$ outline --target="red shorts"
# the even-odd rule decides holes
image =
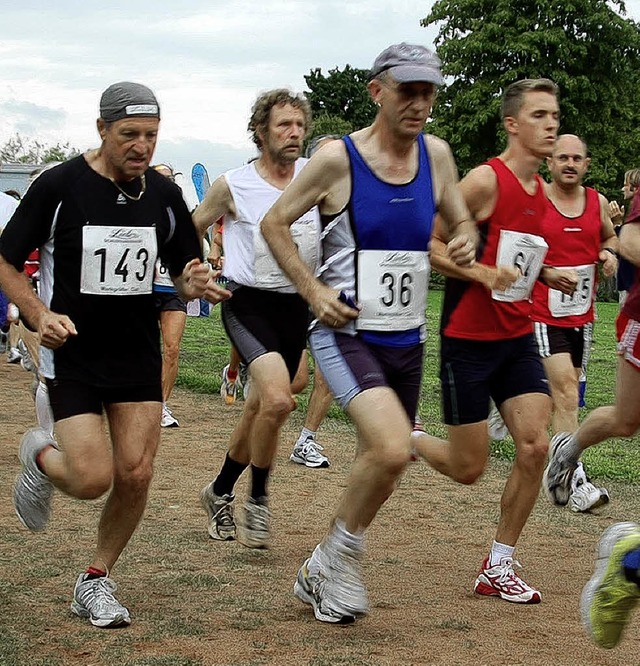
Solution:
[[[640,322],[630,318],[625,313],[620,313],[617,318],[616,323],[616,328],[618,343],[617,350],[618,354],[637,369],[640,370]]]

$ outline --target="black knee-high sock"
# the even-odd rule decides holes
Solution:
[[[251,464],[252,481],[251,484],[251,499],[258,500],[267,496],[267,484],[270,468],[260,468]]]
[[[242,473],[246,469],[247,465],[236,461],[230,458],[229,454],[227,453],[222,467],[217,477],[214,482],[213,490],[216,495],[220,496],[228,494],[232,494],[235,484]]]

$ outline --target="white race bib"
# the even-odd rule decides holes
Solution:
[[[358,330],[392,331],[401,331],[415,329],[425,324],[426,320],[425,313],[430,271],[428,252],[388,250],[359,250],[358,255],[358,303],[362,308],[355,323]]]
[[[157,241],[154,227],[124,227],[84,225],[82,237],[82,255],[80,291],[85,294],[108,295],[135,295],[151,293],[157,252]]]
[[[272,289],[290,287],[291,283],[280,267],[270,250],[260,231],[260,226],[256,225],[254,232],[255,274],[255,287],[259,288]],[[300,257],[309,268],[315,273],[319,257],[319,226],[316,209],[314,208],[290,226],[290,230],[293,240],[297,246]]]
[[[575,291],[571,296],[564,294],[558,290],[549,288],[548,299],[549,311],[553,317],[563,317],[575,315],[582,315],[587,313],[592,305],[595,279],[595,264],[590,264],[573,267],[560,268],[560,270],[575,270],[578,276],[578,283]]]
[[[155,265],[155,274],[153,283],[158,286],[167,287],[173,288],[174,290],[175,286],[169,272],[168,266],[165,265],[159,256]]]
[[[542,237],[537,235],[502,229],[500,235],[497,252],[496,266],[516,267],[520,269],[521,275],[511,287],[504,291],[492,290],[492,299],[503,302],[514,302],[527,300],[530,296],[541,269],[548,250],[548,245]]]

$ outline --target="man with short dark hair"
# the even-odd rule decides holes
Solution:
[[[443,242],[434,240],[432,248],[434,267],[447,276],[441,321],[441,378],[444,418],[448,428],[448,443],[421,434],[414,438],[416,449],[435,469],[461,483],[471,484],[482,474],[489,456],[487,420],[492,397],[515,441],[516,457],[501,499],[501,512],[494,541],[476,580],[474,590],[479,595],[494,596],[516,603],[538,603],[542,596],[515,572],[514,548],[538,495],[548,447],[547,427],[551,406],[548,385],[532,332],[529,297],[542,268],[547,245],[542,236],[542,222],[546,208],[543,183],[537,173],[541,160],[551,154],[560,120],[556,85],[548,79],[526,79],[508,86],[502,100],[502,117],[507,136],[507,148],[501,155],[476,168],[461,180],[460,189],[477,223],[481,239],[478,260],[472,267],[456,267],[445,254]],[[571,293],[576,285],[562,273],[562,286],[556,277],[553,286]],[[551,284],[552,276],[543,271],[541,276]]]
[[[108,87],[101,97],[98,124],[101,146],[46,172],[32,185],[0,238],[0,284],[20,310],[22,316],[41,337],[41,372],[46,377],[57,439],[41,428],[26,432],[19,449],[22,468],[14,489],[15,509],[22,523],[34,532],[46,528],[53,488],[80,499],[95,499],[111,489],[98,526],[97,548],[88,568],[76,580],[71,611],[100,628],[130,624],[130,612],[112,595],[117,587],[108,575],[136,528],[144,511],[159,438],[162,400],[159,331],[152,290],[155,260],[162,256],[183,298],[205,297],[216,303],[224,294],[211,278],[209,268],[200,262],[201,246],[179,189],[149,167],[157,140],[160,112],[154,93],[143,85],[123,81]],[[22,270],[27,255],[38,246],[41,250],[40,298],[35,294]],[[126,322],[127,335],[113,336],[113,322]],[[109,426],[107,436],[103,413]]]
[[[422,371],[426,300],[429,276],[429,246],[435,210],[450,224],[454,237],[447,249],[454,262],[464,264],[474,261],[476,231],[458,189],[456,167],[447,143],[423,132],[435,98],[437,86],[443,84],[439,58],[425,47],[403,43],[390,46],[375,59],[368,88],[379,110],[372,125],[323,147],[262,220],[263,233],[275,257],[317,316],[310,334],[310,346],[317,363],[334,396],[356,425],[358,444],[352,472],[327,535],[300,568],[294,590],[299,599],[312,606],[317,620],[332,623],[349,623],[368,612],[367,594],[361,575],[365,531],[390,495],[411,457],[411,432],[418,401]],[[301,215],[318,205],[324,225],[320,279],[301,261],[289,226]]]
[[[291,386],[306,345],[308,307],[274,259],[260,231],[260,222],[271,205],[294,183],[307,161],[301,157],[303,142],[311,120],[311,111],[306,99],[285,89],[275,89],[261,94],[253,106],[248,128],[260,153],[259,159],[225,173],[215,181],[194,213],[194,221],[201,235],[224,215],[224,260],[222,275],[232,296],[222,304],[222,320],[231,342],[249,369],[251,388],[240,419],[232,434],[228,452],[218,476],[201,491],[201,502],[208,514],[208,530],[212,539],[238,541],[249,548],[267,548],[270,541],[270,513],[268,503],[268,480],[279,442],[281,428],[295,406]],[[295,226],[297,246],[306,265],[314,271],[318,261],[320,225],[316,209],[298,217]],[[236,528],[233,510],[234,488],[240,474],[251,465],[251,489]]]

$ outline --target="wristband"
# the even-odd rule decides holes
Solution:
[[[601,250],[608,252],[617,258],[619,257],[619,254],[613,248],[607,247],[605,247]]]

